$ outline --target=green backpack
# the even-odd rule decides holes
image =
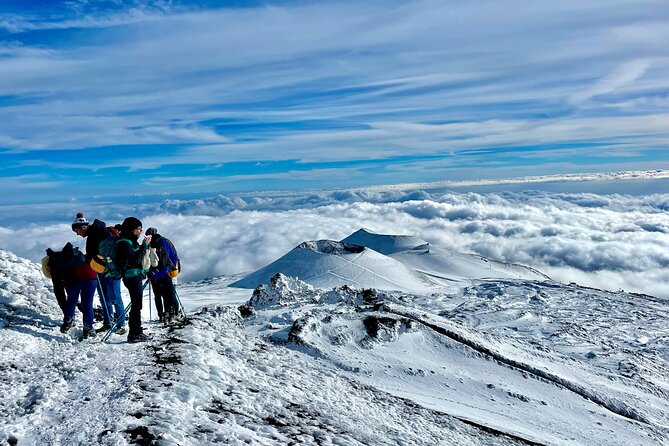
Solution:
[[[98,253],[103,259],[105,266],[104,275],[112,279],[130,278],[144,274],[148,269],[133,267],[129,268],[126,264],[121,264],[117,256],[117,249],[118,243],[127,243],[132,245],[131,241],[127,239],[112,236],[100,242]],[[145,258],[149,255],[148,249]]]
[[[119,237],[113,236],[101,241],[98,248],[98,255],[101,256],[105,267],[103,274],[110,279],[121,279],[123,276],[123,267],[118,264],[116,249],[116,243],[121,240]]]

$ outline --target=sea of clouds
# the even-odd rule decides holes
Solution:
[[[183,263],[182,281],[249,272],[268,264],[305,240],[329,239],[338,240],[363,227],[379,233],[416,235],[435,245],[463,252],[471,252],[499,260],[529,265],[562,282],[572,282],[599,288],[640,292],[669,298],[669,227],[666,216],[669,206],[669,194],[635,196],[618,194],[601,195],[588,193],[570,194],[535,191],[486,193],[464,193],[428,190],[353,190],[327,192],[246,194],[194,200],[169,200],[152,204],[52,205],[41,209],[43,221],[17,225],[15,220],[0,227],[0,247],[35,261],[39,261],[47,247],[59,248],[69,240],[83,247],[85,241],[73,234],[69,226],[76,210],[84,211],[89,219],[100,218],[110,224],[119,223],[126,215],[135,215],[144,221],[144,229],[152,226],[175,243]],[[15,207],[15,215],[20,215],[29,208]]]

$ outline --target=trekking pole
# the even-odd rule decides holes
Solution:
[[[153,320],[152,319],[152,311],[151,306],[152,300],[151,296],[152,292],[152,287],[149,287],[149,309],[150,317],[149,321]]]
[[[108,311],[107,302],[103,292],[99,276],[96,273],[97,283],[97,290],[101,300],[102,306],[103,318],[103,320],[105,315],[107,320],[107,321],[111,323],[111,318]]]
[[[118,325],[118,321],[116,319],[110,328],[101,339],[101,342],[105,342],[111,335],[116,329]],[[132,304],[132,302],[130,302],[125,308],[125,317],[127,318],[131,308]],[[143,284],[142,289],[142,295],[149,281],[147,278],[147,281]]]
[[[118,325],[118,320],[115,320],[113,324],[112,324],[110,328],[101,339],[101,342],[105,342],[111,335],[113,333],[114,333]],[[131,301],[125,308],[125,318],[127,318],[132,304]]]
[[[179,307],[180,312],[184,318],[186,315],[184,308],[176,290],[176,287],[172,281],[172,286],[174,290],[174,294],[178,305]]]

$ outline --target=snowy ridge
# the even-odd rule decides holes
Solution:
[[[598,302],[607,295],[616,295],[595,290],[588,293],[555,285],[522,282],[484,281],[479,287],[466,287],[456,296],[419,296],[393,292],[366,292],[345,287],[334,290],[314,290],[305,301],[293,296],[275,307],[265,306],[254,310],[246,326],[269,331],[276,342],[294,344],[296,349],[330,364],[350,376],[398,396],[410,398],[420,404],[526,440],[552,444],[665,444],[669,415],[666,381],[666,360],[660,360],[655,369],[631,375],[623,368],[606,368],[608,358],[601,362],[592,354],[580,354],[582,341],[572,341],[573,354],[568,354],[564,346],[534,341],[534,330],[550,330],[552,325],[525,316],[533,306],[545,306],[547,311],[555,312],[565,295],[580,293],[579,298]],[[490,319],[516,313],[537,326],[523,335],[522,326],[510,324],[499,326],[512,328],[513,339],[505,333],[457,323],[463,317],[481,315]],[[628,355],[621,363],[636,362],[636,352],[611,346],[613,356]],[[647,320],[660,338],[667,336],[668,329],[661,326],[661,318]],[[456,324],[428,311],[449,307],[448,316]],[[275,281],[303,288],[305,284],[277,277]],[[508,292],[508,302],[490,292],[496,288]],[[568,313],[578,310],[578,299],[568,299]],[[477,311],[470,305],[478,302],[489,303]],[[621,294],[618,299],[622,305],[633,297]],[[609,341],[604,333],[602,339],[589,338],[590,343]],[[341,298],[322,299],[336,291]],[[650,306],[662,303],[651,299]],[[524,300],[528,306],[525,311],[521,305]]]

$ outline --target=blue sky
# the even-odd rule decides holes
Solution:
[[[277,189],[336,188],[395,183],[496,178],[567,173],[669,168],[669,8],[665,0],[575,0],[540,2],[527,0],[437,1],[213,1],[209,2],[92,0],[58,2],[5,0],[0,7],[0,204],[56,202],[114,196],[175,194]]]

